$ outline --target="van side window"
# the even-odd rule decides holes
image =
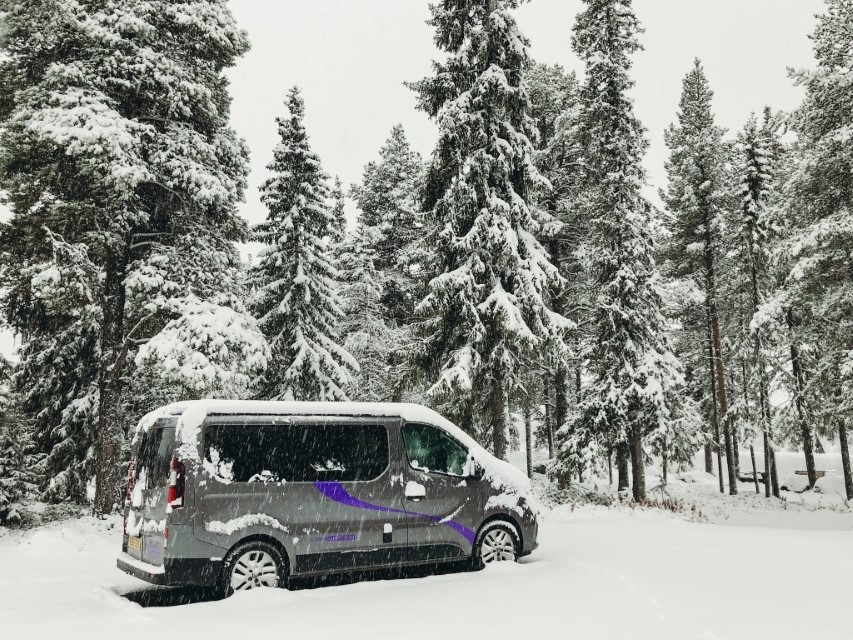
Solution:
[[[205,454],[204,467],[212,475],[225,482],[279,482],[364,481],[378,478],[389,465],[388,437],[386,428],[381,425],[343,425],[339,424],[297,425],[209,425],[205,431]]]
[[[439,428],[422,424],[406,423],[402,429],[407,455],[411,466],[419,470],[461,476],[465,475],[468,453],[466,449]]]

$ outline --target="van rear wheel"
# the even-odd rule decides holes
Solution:
[[[230,552],[223,565],[221,590],[224,596],[228,597],[234,592],[243,591],[259,588],[274,588],[284,583],[286,576],[285,563],[279,550],[272,545],[262,541],[252,541],[237,547]]]
[[[510,561],[516,561],[519,556],[519,535],[515,528],[508,522],[497,520],[488,523],[480,530],[475,540],[474,549],[474,567],[479,570],[492,563]]]

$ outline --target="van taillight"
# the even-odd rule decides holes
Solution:
[[[136,461],[135,457],[130,460],[128,471],[128,476],[126,484],[126,492],[123,513],[123,527],[122,531],[125,536],[127,535],[127,528],[128,508],[131,504],[131,498],[134,482],[134,476]]]
[[[135,457],[131,459],[128,468],[128,475],[127,479],[126,484],[125,507],[129,505],[131,500],[131,496],[133,488],[134,482],[134,475],[136,463],[136,459]]]
[[[170,471],[168,493],[168,506],[173,509],[183,507],[185,483],[185,465],[174,455],[170,465]]]

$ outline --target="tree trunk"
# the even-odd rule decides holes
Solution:
[[[715,262],[712,239],[711,224],[709,217],[705,214],[704,218],[705,234],[705,247],[704,254],[706,269],[706,291],[707,299],[706,303],[716,379],[716,386],[719,409],[723,422],[723,431],[725,442],[729,484],[729,492],[732,496],[737,494],[737,480],[735,475],[731,422],[728,409],[725,374],[722,356],[721,337],[716,300],[716,285]]]
[[[506,458],[507,441],[506,438],[506,413],[507,402],[503,372],[495,372],[492,383],[492,420],[493,452],[496,457],[503,460]]]
[[[732,459],[733,473],[736,483],[740,476],[740,467],[739,444],[739,440],[735,424],[732,424],[732,443],[733,455]]]
[[[560,363],[558,365],[554,381],[555,407],[555,425],[558,432],[565,427],[568,414],[568,400],[567,396],[568,390],[568,377],[566,368],[564,364]]]
[[[607,459],[608,463],[608,467],[609,485],[612,486],[613,482],[613,477],[612,454],[612,450],[608,450]]]
[[[582,391],[581,378],[581,369],[579,364],[575,370],[575,392],[576,406],[579,406],[581,402]]]
[[[645,477],[644,452],[642,442],[642,435],[639,429],[635,429],[631,437],[631,448],[632,484],[633,498],[635,502],[642,503],[646,501]]]
[[[401,379],[399,383],[394,386],[392,397],[392,402],[397,403],[401,403],[403,400],[404,388],[404,384]]]
[[[617,468],[617,490],[620,492],[629,488],[629,481],[628,477],[629,473],[629,467],[628,460],[630,453],[628,443],[618,443],[616,448]]]
[[[780,493],[778,477],[778,472],[775,459],[775,451],[771,446],[770,451],[770,472],[772,495],[777,498],[780,498]]]
[[[809,489],[813,489],[817,480],[814,452],[814,442],[812,430],[806,416],[803,394],[805,387],[804,372],[803,372],[799,346],[796,341],[794,334],[795,320],[793,310],[788,308],[787,315],[787,322],[791,336],[790,353],[796,391],[795,404],[797,411],[797,417],[800,427],[809,485]]]
[[[753,337],[753,352],[754,364],[758,373],[758,386],[760,415],[762,420],[764,453],[765,457],[765,496],[770,497],[772,488],[773,496],[779,497],[778,484],[778,477],[775,464],[775,457],[771,445],[771,421],[768,386],[764,364],[761,357],[762,345],[760,333],[756,332]],[[757,312],[760,304],[760,296],[758,278],[758,265],[751,233],[747,234],[749,254],[753,318]]]
[[[759,484],[757,473],[756,462],[755,458],[754,447],[750,444],[750,451],[752,466],[752,470],[755,489],[755,493],[758,494],[760,493]]]
[[[713,452],[711,444],[706,443],[704,449],[705,472],[713,475]]]
[[[555,454],[554,449],[554,431],[552,423],[551,410],[551,392],[550,373],[546,370],[543,375],[543,389],[545,413],[544,419],[545,421],[545,429],[547,437],[548,454],[549,460],[553,459]]]
[[[667,443],[666,439],[664,436],[662,451],[662,483],[664,487],[667,485],[668,479],[668,466]]]
[[[763,435],[764,453],[765,458],[764,471],[765,497],[769,498],[771,494],[771,451],[769,437],[768,433],[765,431]]]
[[[532,434],[531,413],[530,402],[525,400],[524,407],[524,419],[525,429],[526,451],[527,473],[528,477],[532,479],[533,475],[533,451]]]
[[[850,455],[849,451],[846,425],[843,420],[839,420],[838,428],[842,461],[842,465],[845,485],[846,495],[848,500],[853,500],[853,473],[851,473],[851,468]]]
[[[126,295],[124,284],[128,259],[127,254],[110,255],[106,261],[101,303],[103,318],[100,340],[101,355],[99,365],[99,397],[97,429],[94,440],[95,456],[95,484],[94,513],[98,516],[110,514],[117,500],[117,471],[119,444],[119,426],[117,417],[121,390],[120,372],[121,364],[120,357],[124,341],[124,322]]]
[[[710,399],[712,407],[711,415],[714,432],[716,450],[717,454],[718,476],[720,493],[725,493],[722,461],[720,428],[719,427],[719,418],[717,408],[716,384],[714,372],[714,362],[713,345],[709,341],[709,361]]]

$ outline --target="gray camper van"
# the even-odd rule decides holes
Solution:
[[[282,585],[288,577],[470,559],[475,566],[518,559],[537,547],[537,523],[533,507],[526,496],[527,478],[511,466],[494,458],[454,425],[426,407],[402,404],[207,401],[172,404],[144,417],[136,431],[126,493],[124,534],[118,568],[154,584],[218,587],[225,593],[257,587]]]

